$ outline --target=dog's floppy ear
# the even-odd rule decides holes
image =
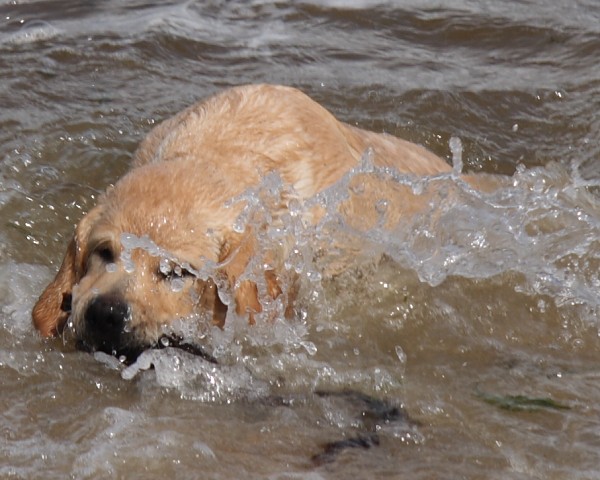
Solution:
[[[262,306],[259,299],[258,287],[254,282],[247,280],[239,281],[235,289],[234,296],[236,304],[236,313],[239,315],[248,315],[248,320],[250,325],[255,325],[255,314],[262,312]],[[280,287],[276,280],[276,276],[273,270],[266,270],[264,273],[268,294],[274,299],[278,297],[282,292]]]
[[[210,278],[204,282],[200,282],[200,289],[199,294],[200,298],[199,305],[202,310],[212,312],[212,321],[213,325],[223,328],[228,310],[227,306],[220,300],[215,282]]]
[[[33,322],[36,329],[40,331],[41,335],[45,337],[55,336],[61,331],[70,313],[71,293],[76,280],[76,266],[77,248],[75,236],[70,242],[66,253],[59,271],[52,283],[47,286],[35,305],[32,312]]]
[[[248,315],[248,320],[251,325],[255,323],[255,314],[262,312],[262,306],[260,302],[258,288],[255,282],[248,280],[239,280],[246,269],[255,251],[255,239],[250,228],[245,233],[241,235],[237,234],[226,241],[221,250],[219,261],[224,264],[221,271],[225,276],[230,287],[233,291],[236,307],[236,314],[241,315]],[[266,270],[264,274],[268,294],[274,299],[282,293],[275,274],[272,270]]]
[[[220,272],[224,275],[229,286],[232,290],[236,306],[236,314],[241,315],[249,314],[249,324],[254,324],[254,314],[261,312],[262,308],[258,298],[258,291],[256,285],[252,282],[248,280],[239,280],[246,268],[255,250],[254,239],[251,232],[247,231],[243,234],[234,234],[228,238],[222,246],[218,262],[224,264]]]
[[[87,241],[92,226],[103,210],[102,206],[97,206],[88,213],[79,223],[72,239],[69,244],[61,266],[55,278],[46,288],[34,306],[32,313],[33,325],[45,337],[54,336],[61,332],[70,314],[72,290],[74,285],[78,282],[83,272],[83,260],[85,256]]]

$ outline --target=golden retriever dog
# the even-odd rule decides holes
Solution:
[[[424,148],[392,136],[365,131],[339,121],[325,109],[295,88],[267,85],[235,87],[192,106],[154,128],[134,153],[131,170],[100,198],[97,205],[79,222],[56,277],[38,299],[32,313],[34,325],[44,337],[59,335],[68,323],[81,350],[100,351],[134,360],[143,350],[155,346],[165,327],[180,319],[193,318],[201,310],[217,326],[222,326],[229,309],[253,323],[262,309],[257,284],[243,275],[256,247],[257,225],[240,228],[235,226],[247,203],[244,194],[257,187],[268,174],[276,174],[287,188],[274,205],[271,221],[276,222],[293,201],[302,202],[327,189],[359,164],[365,151],[371,148],[373,164],[413,176],[431,176],[452,170],[446,162]],[[279,280],[283,272],[281,245],[275,245],[264,268],[264,289],[272,299],[284,294]],[[387,192],[396,195],[398,216],[411,201],[406,189],[391,187]],[[362,201],[347,206],[348,217],[370,217]],[[368,184],[366,195],[377,195],[377,184]],[[228,291],[231,301],[224,301],[220,291]],[[214,275],[206,275],[207,266],[214,268]],[[359,223],[373,219],[358,218]]]

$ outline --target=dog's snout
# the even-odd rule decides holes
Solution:
[[[104,331],[114,331],[121,332],[125,324],[129,311],[127,304],[120,298],[112,296],[98,296],[89,305],[86,312],[86,320],[88,328]]]
[[[86,336],[96,344],[98,349],[111,353],[115,346],[119,345],[123,334],[125,333],[127,321],[130,313],[129,308],[126,302],[118,296],[110,295],[100,295],[93,299],[86,309],[85,316],[85,328]]]

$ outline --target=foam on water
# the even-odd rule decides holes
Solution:
[[[142,371],[154,367],[156,380],[161,386],[176,389],[184,398],[207,402],[227,403],[239,398],[250,399],[263,397],[269,393],[265,384],[251,375],[242,364],[227,366],[216,365],[177,349],[167,348],[163,350],[149,350],[143,353],[133,365],[123,370],[122,375],[123,379],[131,379]]]
[[[4,43],[18,45],[49,40],[61,34],[61,31],[51,24],[44,21],[30,21],[24,24],[23,24],[20,30],[11,33],[0,35],[0,43]]]

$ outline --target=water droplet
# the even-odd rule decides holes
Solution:
[[[288,209],[292,217],[294,217],[298,215],[302,212],[302,205],[297,199],[293,198],[289,200],[288,205]]]
[[[541,313],[545,313],[546,309],[546,303],[543,299],[539,299],[537,305],[538,308]]]
[[[159,264],[159,270],[163,275],[168,276],[172,273],[172,267],[168,259],[164,258],[161,258]]]
[[[246,223],[246,218],[243,217],[245,216],[241,216],[236,219],[236,220],[233,225],[233,230],[237,233],[243,233],[245,230]]]
[[[307,272],[307,277],[309,281],[314,282],[320,282],[322,278],[322,274],[321,273],[317,271],[312,270]],[[319,296],[318,292],[314,291],[313,296],[315,299]]]
[[[455,173],[461,173],[463,168],[463,162],[462,158],[463,152],[463,147],[461,139],[457,137],[451,137],[449,141],[449,145],[452,155],[453,169]]]
[[[302,341],[301,344],[310,356],[317,354],[317,349],[316,345],[312,342],[306,341]]]
[[[181,292],[183,289],[185,285],[185,281],[183,278],[179,277],[174,277],[171,281],[171,291],[175,293]]]
[[[385,214],[388,208],[389,203],[387,200],[383,199],[377,202],[375,206],[376,211],[381,215]]]
[[[401,363],[404,364],[406,363],[407,358],[406,354],[403,350],[401,346],[397,345],[395,348],[396,355],[397,355]]]

